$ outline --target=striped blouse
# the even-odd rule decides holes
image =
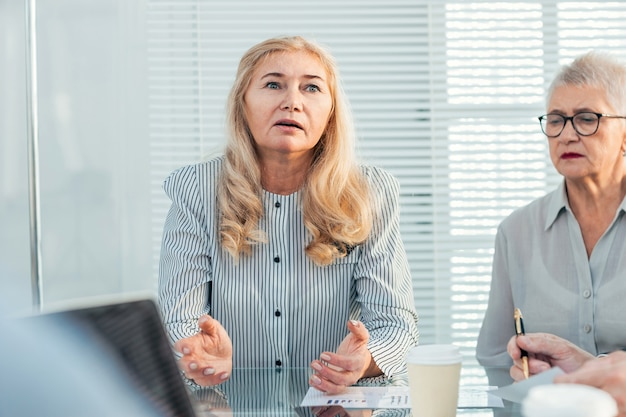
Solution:
[[[304,225],[300,207],[301,193],[279,195],[264,191],[262,197],[265,213],[259,224],[267,237],[267,243],[255,245],[250,256],[242,255],[237,263],[220,245],[217,220],[216,185],[221,171],[223,156],[210,161],[181,168],[171,174],[164,182],[165,191],[172,201],[164,226],[159,273],[159,302],[166,328],[172,342],[198,332],[197,321],[202,314],[210,314],[221,323],[230,336],[233,344],[233,367],[306,367],[324,351],[335,351],[347,333],[346,321],[350,319],[360,319],[370,332],[369,350],[380,369],[389,376],[405,371],[404,358],[406,351],[418,342],[417,317],[413,303],[411,278],[399,230],[398,181],[380,168],[363,167],[374,194],[379,194],[371,237],[348,255],[326,266],[318,266],[304,254],[304,249],[312,237]]]

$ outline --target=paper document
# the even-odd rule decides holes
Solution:
[[[525,380],[513,383],[513,384],[490,391],[490,393],[503,399],[513,402],[521,403],[532,387],[540,385],[552,384],[554,379],[556,376],[565,373],[560,367],[554,367],[549,370],[533,376]]]
[[[361,387],[360,386],[349,387],[342,394],[328,395],[313,388],[309,389],[301,404],[302,407],[325,406],[335,405],[350,409],[364,408],[369,409],[379,409],[410,408],[409,390],[408,386]],[[458,408],[482,408],[503,407],[502,399],[489,394],[489,390],[496,387],[479,386],[481,387],[460,387]]]

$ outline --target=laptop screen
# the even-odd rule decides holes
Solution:
[[[77,329],[93,342],[97,341],[127,372],[129,378],[157,409],[165,416],[194,417],[194,410],[186,387],[181,377],[170,345],[164,330],[160,315],[154,301],[147,299],[109,304],[44,314],[38,317],[59,319],[66,325]]]

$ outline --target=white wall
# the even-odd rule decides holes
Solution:
[[[37,5],[38,91],[41,229],[43,285],[42,291],[44,304],[72,298],[133,291],[155,289],[151,271],[153,255],[150,245],[150,206],[149,160],[146,115],[145,6],[141,1],[110,1],[38,0]],[[4,43],[0,53],[0,133],[0,214],[0,268],[3,280],[16,291],[19,305],[30,306],[30,292],[28,208],[28,177],[26,139],[25,13],[24,2],[0,0],[0,42]]]

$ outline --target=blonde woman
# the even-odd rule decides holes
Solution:
[[[333,57],[320,46],[300,37],[286,37],[266,40],[248,50],[241,59],[228,102],[228,137],[224,155],[209,161],[179,169],[167,178],[163,187],[173,202],[165,223],[159,275],[159,299],[168,333],[181,356],[179,364],[186,377],[203,386],[216,385],[228,378],[233,367],[311,367],[314,371],[308,383],[324,392],[337,393],[363,377],[397,374],[404,371],[404,354],[418,339],[409,268],[399,231],[397,180],[381,169],[357,164],[355,156],[355,136],[346,100],[341,89]]]

